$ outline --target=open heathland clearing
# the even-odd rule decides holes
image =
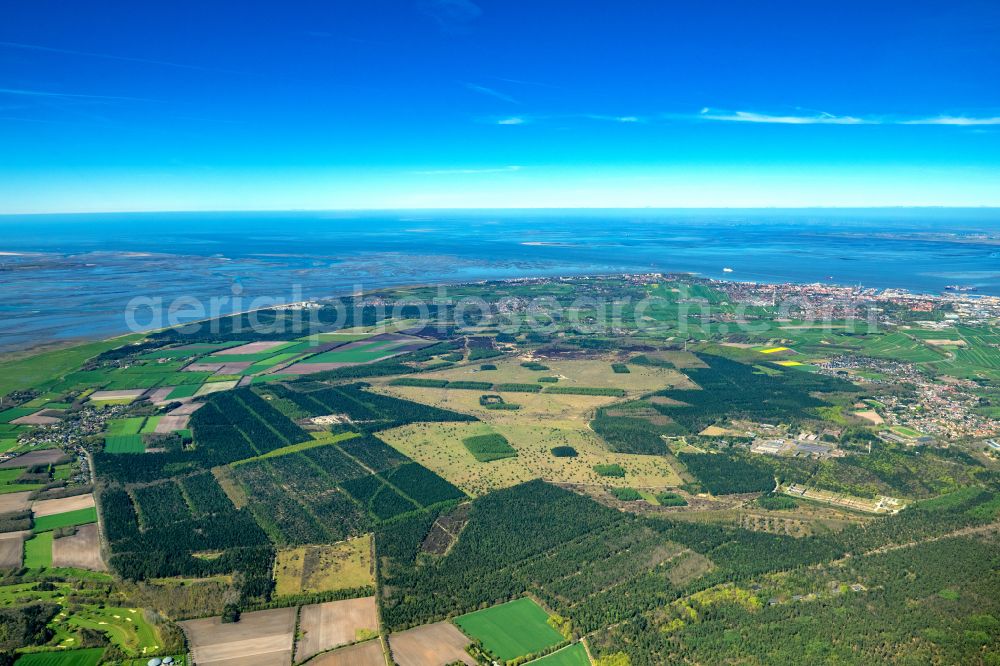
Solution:
[[[558,360],[542,359],[546,370],[533,370],[522,365],[523,359],[511,357],[491,361],[497,370],[481,371],[478,365],[458,367],[420,374],[421,379],[437,380],[489,382],[495,384],[533,384],[546,377],[557,377],[559,388],[590,387],[604,387],[624,390],[628,396],[675,387],[690,387],[690,382],[683,374],[671,368],[650,366],[630,366],[630,373],[616,373],[608,361],[601,359],[569,360]]]
[[[437,666],[461,662],[470,666],[475,666],[476,662],[464,649],[471,643],[470,639],[450,622],[438,622],[421,626],[401,632],[393,634],[388,638],[394,660],[401,666]]]
[[[453,620],[465,634],[480,641],[485,649],[502,660],[509,660],[522,656],[533,654],[566,640],[558,631],[548,624],[549,615],[530,598],[523,598],[458,617]]]
[[[58,538],[53,540],[52,551],[52,563],[54,567],[68,567],[98,571],[106,570],[100,551],[100,541],[97,523],[78,526],[75,535]]]
[[[339,646],[377,636],[378,632],[378,623],[375,597],[365,597],[303,606],[300,610],[298,636],[295,652],[295,661],[300,662],[322,652]]]
[[[508,425],[476,423],[446,423],[415,423],[379,433],[382,439],[400,451],[471,494],[479,495],[494,489],[506,487],[537,478],[564,483],[661,488],[679,485],[681,480],[665,459],[653,456],[609,452],[598,437],[581,424],[560,427],[546,423]],[[518,453],[516,457],[481,462],[469,451],[464,442],[467,438],[500,433]],[[625,477],[605,477],[595,472],[594,466],[616,464],[625,470]],[[570,446],[579,453],[573,457],[555,457],[550,450],[558,446]]]
[[[538,393],[504,393],[504,401],[519,405],[518,411],[490,409],[480,403],[480,396],[494,391],[480,391],[458,390],[389,385],[383,385],[378,388],[379,392],[441,408],[470,414],[483,421],[490,423],[522,424],[528,422],[574,422],[584,426],[589,420],[591,415],[597,408],[609,405],[620,399],[608,396],[576,395]]]
[[[275,594],[281,596],[332,591],[343,589],[360,588],[373,585],[370,534],[330,545],[311,545],[279,550],[275,562]]]
[[[208,664],[234,664],[238,660],[249,660],[260,666],[288,666],[291,662],[296,613],[296,608],[281,608],[270,610],[243,613],[239,622],[225,624],[217,617],[185,621],[179,623],[187,636],[192,658],[200,666]]]

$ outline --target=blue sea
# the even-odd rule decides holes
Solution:
[[[242,308],[254,297],[268,297],[277,302],[347,294],[385,286],[525,277],[633,272],[689,272],[709,277],[760,282],[820,282],[936,293],[953,284],[975,287],[979,294],[1000,295],[1000,210],[992,209],[899,209],[735,210],[535,210],[108,214],[0,216],[0,353],[61,341],[99,338],[127,332],[126,305],[137,296],[169,303],[182,296],[202,301],[239,295]]]

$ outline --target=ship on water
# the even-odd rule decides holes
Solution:
[[[959,292],[972,292],[977,291],[977,287],[973,286],[952,285],[945,286],[945,290]]]

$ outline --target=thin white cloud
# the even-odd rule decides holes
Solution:
[[[703,120],[733,122],[806,125],[813,124],[850,125],[879,124],[879,121],[851,116],[840,116],[824,112],[816,114],[804,115],[777,115],[744,111],[720,111],[705,107],[697,117]]]
[[[657,121],[678,122],[713,122],[788,125],[884,125],[976,127],[1000,126],[1000,116],[944,115],[922,117],[837,115],[825,112],[791,113],[782,114],[751,111],[731,111],[704,107],[697,113],[669,113],[656,116],[595,114],[589,113],[577,114],[526,115],[489,119],[491,123],[505,125],[519,125],[531,122],[562,121],[575,119],[626,124],[643,124]]]
[[[637,123],[644,122],[644,119],[638,116],[632,115],[617,116],[615,115],[591,114],[586,114],[581,117],[583,117],[591,120],[621,123]]]
[[[522,115],[509,117],[486,119],[489,123],[504,125],[521,125],[533,122],[581,119],[603,122],[630,124],[647,122],[646,118],[640,116],[628,115],[619,116],[615,115],[593,114],[553,114],[549,115]]]
[[[913,125],[941,125],[964,126],[983,126],[1000,125],[1000,116],[996,117],[978,117],[956,116],[940,116],[936,117],[926,118],[905,121],[901,121],[900,124]]]
[[[1000,116],[979,117],[943,115],[931,117],[907,118],[895,116],[867,116],[863,117],[840,115],[823,112],[808,114],[774,114],[745,111],[724,111],[705,107],[693,118],[710,121],[801,125],[930,125],[979,126],[1000,125]]]
[[[416,171],[412,173],[419,175],[470,175],[481,174],[504,173],[510,173],[519,171],[523,168],[518,165],[507,165],[509,166],[486,168],[473,168],[443,169]]]
[[[502,100],[509,103],[518,104],[521,102],[512,97],[494,89],[481,85],[470,83],[464,83],[465,87],[470,91],[489,96]]]

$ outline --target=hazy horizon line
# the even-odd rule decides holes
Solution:
[[[494,206],[472,207],[468,206],[378,207],[304,208],[211,208],[165,209],[97,210],[71,210],[0,212],[0,217],[35,217],[61,215],[128,215],[132,214],[259,213],[353,213],[463,211],[670,211],[803,211],[826,210],[832,211],[867,210],[995,210],[1000,211],[1000,205],[990,204],[955,205],[951,204],[931,205],[880,204],[865,206],[834,206],[826,205],[804,206],[607,206],[603,207],[585,206]]]

